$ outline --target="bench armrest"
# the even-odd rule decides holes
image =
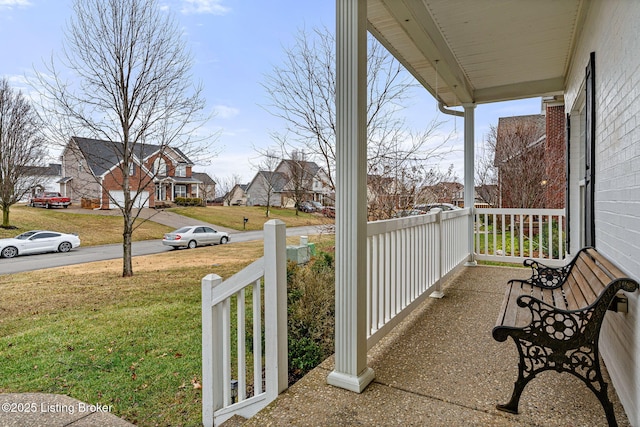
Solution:
[[[559,287],[563,284],[570,269],[571,264],[561,267],[551,267],[532,259],[527,259],[523,262],[523,266],[532,268],[532,274],[530,278],[526,280],[527,283],[541,288],[554,289]]]
[[[589,316],[584,315],[585,312],[593,308],[589,307],[584,310],[573,311],[563,310],[546,303],[541,300],[529,295],[523,295],[517,298],[517,306],[529,308],[532,317],[530,324],[521,329],[528,331],[527,334],[532,334],[538,336],[543,342],[548,340],[555,341],[568,341],[584,333],[588,323]]]

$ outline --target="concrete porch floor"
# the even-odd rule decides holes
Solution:
[[[326,378],[333,368],[333,358],[328,359],[281,395],[259,414],[244,423],[237,419],[228,420],[229,424],[248,426],[521,426],[606,426],[604,411],[597,398],[581,381],[566,373],[546,372],[530,382],[522,396],[518,416],[495,410],[496,403],[504,403],[509,399],[517,373],[517,351],[512,339],[500,344],[490,336],[502,301],[505,285],[510,278],[527,278],[529,270],[517,268],[479,266],[465,268],[446,284],[444,299],[429,299],[369,352],[369,367],[374,369],[376,377],[363,393],[358,394],[327,385]],[[614,406],[619,426],[630,425],[614,389],[610,383],[609,394]],[[605,380],[611,383],[605,371]]]

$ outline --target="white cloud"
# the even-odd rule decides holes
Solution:
[[[227,13],[231,10],[229,7],[223,5],[223,0],[183,0],[183,6],[181,10],[182,14],[206,14],[223,15]]]
[[[229,119],[237,116],[240,112],[240,110],[236,108],[228,106],[222,105],[218,105],[214,106],[214,113],[217,118],[225,119]]]
[[[24,7],[31,6],[31,3],[27,0],[0,0],[0,9],[10,9],[14,7]]]

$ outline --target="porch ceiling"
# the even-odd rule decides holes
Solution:
[[[588,0],[547,0],[525,1],[502,0],[368,0],[367,11],[370,31],[414,76],[432,95],[449,107],[469,102],[484,103],[561,93],[564,89],[572,52],[588,7]]]

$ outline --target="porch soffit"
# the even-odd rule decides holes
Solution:
[[[564,87],[570,59],[584,19],[589,0],[538,0],[532,1],[500,0],[368,0],[367,7],[369,30],[413,75],[431,94],[449,107],[469,102],[484,103],[561,93]]]

